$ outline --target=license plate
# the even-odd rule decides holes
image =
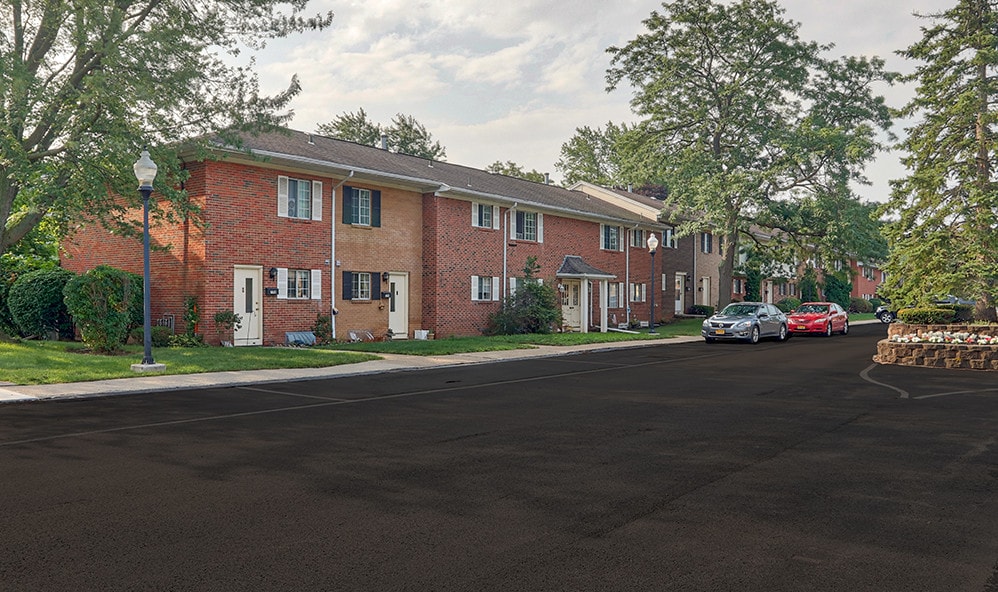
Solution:
[[[806,326],[804,325],[798,325],[797,328],[799,330],[805,330],[806,328]]]
[[[723,329],[719,329],[715,330],[715,332],[716,335],[723,335],[725,334],[725,330]]]

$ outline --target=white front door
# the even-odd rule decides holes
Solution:
[[[233,344],[237,346],[262,345],[262,313],[263,269],[259,266],[234,266],[233,311],[242,318],[239,328],[234,330],[233,339]]]
[[[388,323],[393,339],[408,339],[409,321],[408,284],[408,273],[389,273],[389,287],[390,293]]]
[[[563,285],[565,289],[562,293],[562,307],[563,321],[564,325],[570,327],[574,330],[579,331],[582,329],[581,282],[575,281],[564,281]]]
[[[711,306],[712,299],[711,298],[711,279],[708,275],[701,278],[701,304],[708,306]]]

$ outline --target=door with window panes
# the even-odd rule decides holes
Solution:
[[[581,331],[581,281],[563,281],[562,285],[565,289],[561,291],[562,301],[562,312],[564,325],[575,330]]]
[[[259,266],[234,266],[234,276],[233,311],[242,318],[238,328],[234,328],[233,337],[233,345],[239,346],[262,345],[262,311],[263,269]]]
[[[389,289],[390,293],[388,323],[393,339],[404,339],[408,338],[409,327],[408,310],[408,273],[389,273]]]

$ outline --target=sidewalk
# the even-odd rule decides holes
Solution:
[[[379,360],[323,368],[281,369],[177,375],[157,375],[87,382],[43,385],[0,385],[0,404],[60,398],[79,398],[228,386],[290,382],[316,379],[463,365],[557,356],[585,352],[634,347],[648,347],[696,341],[700,341],[701,337],[686,336],[653,341],[631,341],[570,346],[538,346],[534,349],[525,349],[469,353],[430,357],[389,354],[376,354],[383,358]]]

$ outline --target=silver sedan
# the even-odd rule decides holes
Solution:
[[[780,342],[788,339],[787,316],[772,304],[757,302],[739,302],[730,304],[720,312],[708,318],[703,322],[701,334],[707,343],[720,339],[728,339],[745,341],[753,344],[765,337],[776,337]]]

